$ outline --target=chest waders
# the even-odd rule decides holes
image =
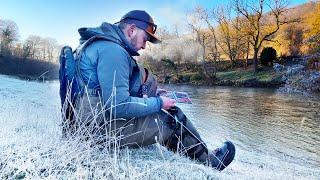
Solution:
[[[185,115],[180,108],[176,107],[175,107],[168,110],[168,114],[170,114],[169,120],[170,126],[174,131],[174,132],[171,136],[165,143],[166,146],[172,151],[184,154],[193,159],[199,160],[201,162],[205,164],[209,163],[207,162],[208,150],[206,145],[195,128],[191,122]]]
[[[222,170],[230,164],[234,158],[235,154],[235,147],[232,142],[228,141],[224,142],[222,147],[218,148],[211,152],[209,152],[206,145],[195,128],[192,123],[185,115],[180,108],[174,107],[167,111],[162,109],[162,111],[167,115],[165,120],[168,124],[168,128],[172,130],[170,133],[171,134],[168,138],[164,140],[163,145],[167,147],[169,150],[183,154],[204,164],[212,167],[220,171]],[[146,87],[146,92],[149,92],[147,88]],[[147,87],[153,87],[151,86],[144,86]]]
[[[180,108],[174,107],[167,111],[163,109],[161,110],[168,114],[167,123],[168,121],[169,127],[174,131],[164,143],[170,150],[189,156],[190,158],[199,160],[204,163],[207,163],[208,150],[206,145],[201,138],[199,134],[191,122],[187,118]],[[139,93],[141,97],[147,97],[156,96],[157,83],[153,75],[145,68],[139,66],[140,74],[142,81],[140,88]]]

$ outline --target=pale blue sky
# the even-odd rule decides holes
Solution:
[[[146,10],[154,19],[156,23],[161,27],[167,26],[169,29],[172,24],[179,22],[184,22],[186,11],[197,5],[201,5],[207,8],[212,8],[227,1],[203,0],[177,0],[173,1],[167,0],[162,0],[158,1],[152,0],[124,0],[120,1],[102,0],[0,0],[0,19],[7,19],[15,21],[19,28],[20,40],[24,40],[30,35],[38,35],[42,37],[51,37],[57,39],[60,44],[69,44],[75,47],[78,42],[79,36],[76,30],[81,27],[94,27],[99,25],[103,22],[108,22],[112,23],[116,22],[127,12],[134,9]],[[307,2],[307,0],[290,0],[290,6],[291,6]]]

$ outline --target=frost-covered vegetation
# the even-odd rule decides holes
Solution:
[[[236,178],[241,179],[282,178],[317,179],[320,175],[319,171],[311,171],[306,167],[290,162],[286,156],[280,159],[267,155],[262,156],[258,153],[242,148],[243,145],[237,145],[237,154],[235,160],[228,168],[221,172],[219,172],[203,165],[197,163],[185,157],[173,153],[158,145],[158,144],[140,149],[100,149],[91,146],[91,142],[83,142],[78,139],[66,140],[61,138],[60,115],[58,92],[58,82],[42,83],[23,81],[2,76],[0,76],[1,80],[0,91],[0,121],[1,125],[0,138],[0,179],[20,179],[24,178],[33,179],[47,178],[54,179],[62,178],[63,179],[124,179],[232,179]],[[205,136],[209,133],[200,128],[201,133]]]

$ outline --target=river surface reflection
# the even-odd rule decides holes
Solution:
[[[271,156],[272,157],[279,158],[279,162],[284,159],[289,162],[316,169],[320,167],[320,116],[319,112],[320,108],[320,104],[319,97],[307,97],[280,93],[275,90],[266,89],[246,88],[214,87],[202,87],[182,85],[163,85],[163,88],[178,91],[183,91],[188,93],[194,104],[178,104],[195,124],[208,143],[209,147],[214,147],[226,139],[234,141],[238,149],[237,157],[242,160],[253,158],[257,158],[258,164],[265,164],[263,157]],[[242,154],[248,157],[242,158]]]

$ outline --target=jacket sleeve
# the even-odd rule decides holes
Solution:
[[[124,49],[118,45],[113,43],[103,42],[99,42],[103,44],[97,43],[98,47],[97,70],[98,78],[104,101],[107,107],[105,108],[111,108],[111,103],[117,107],[112,109],[114,117],[119,118],[129,118],[146,116],[160,111],[162,106],[162,101],[160,97],[155,97],[143,98],[130,96],[129,89],[129,74],[131,69],[130,65],[132,61],[128,56]],[[113,98],[111,98],[113,93]],[[111,92],[114,90],[114,93]]]

